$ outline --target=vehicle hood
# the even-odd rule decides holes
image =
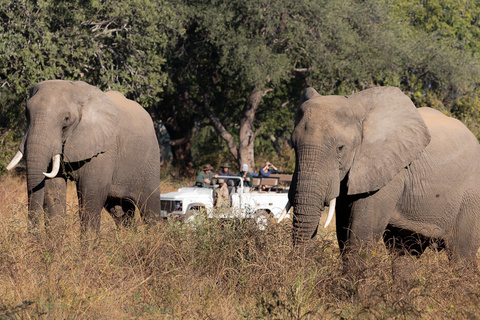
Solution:
[[[177,191],[166,193],[160,194],[161,201],[162,200],[181,200],[187,198],[210,197],[212,197],[212,189],[208,188],[184,187],[186,188],[181,188]]]

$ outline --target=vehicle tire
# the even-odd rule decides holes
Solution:
[[[272,217],[271,213],[266,210],[259,210],[255,213],[254,217],[254,221],[257,226],[258,229],[262,231],[266,230],[267,228],[271,226],[272,222]]]
[[[195,219],[196,212],[192,211],[194,210],[189,210],[182,218],[182,222],[185,223],[192,223]]]
[[[182,220],[182,222],[189,224],[197,224],[203,219],[199,219],[205,211],[205,207],[202,206],[202,207],[195,206],[195,207],[188,209],[188,210]]]

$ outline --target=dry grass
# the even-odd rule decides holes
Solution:
[[[25,183],[20,178],[6,177],[0,183],[0,319],[73,319],[133,318],[148,319],[414,319],[478,319],[480,299],[479,275],[460,277],[449,269],[445,255],[427,252],[421,259],[413,281],[406,290],[401,290],[392,281],[389,258],[381,248],[371,253],[365,261],[370,271],[368,278],[349,283],[342,275],[334,233],[321,231],[315,242],[300,252],[291,252],[289,223],[277,225],[263,233],[246,221],[206,221],[195,227],[171,221],[152,227],[139,226],[133,229],[117,230],[109,216],[103,215],[101,232],[96,239],[79,241],[77,214],[76,206],[72,204],[75,196],[69,193],[69,207],[65,229],[53,240],[49,240],[43,231],[33,235],[27,232]],[[176,187],[173,182],[163,182],[163,190]]]

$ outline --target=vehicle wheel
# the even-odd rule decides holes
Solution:
[[[195,220],[195,216],[197,213],[197,212],[193,210],[189,210],[184,216],[182,219],[182,222],[187,223],[191,223]]]
[[[254,221],[257,226],[258,229],[263,231],[264,230],[265,230],[271,225],[272,221],[272,215],[266,210],[260,210],[255,213],[254,217]]]
[[[202,217],[204,217],[205,212],[205,208],[203,207],[198,207],[196,206],[189,209],[188,210],[182,220],[184,223],[192,225],[194,224],[196,225],[202,222]]]

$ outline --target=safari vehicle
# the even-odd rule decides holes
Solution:
[[[179,218],[183,221],[191,221],[200,215],[206,215],[207,218],[214,218],[227,219],[231,218],[248,219],[253,219],[260,229],[262,230],[275,219],[278,219],[287,206],[288,202],[288,183],[282,186],[279,184],[280,178],[254,178],[252,188],[245,187],[241,177],[223,176],[219,176],[215,185],[203,187],[192,186],[179,188],[178,191],[166,193],[160,195],[161,203],[161,215],[166,218],[171,217]],[[237,187],[229,187],[230,199],[228,206],[219,208],[215,207],[215,190],[220,187],[224,180],[235,180]],[[266,186],[262,191],[260,186]],[[287,217],[290,217],[286,211]]]

